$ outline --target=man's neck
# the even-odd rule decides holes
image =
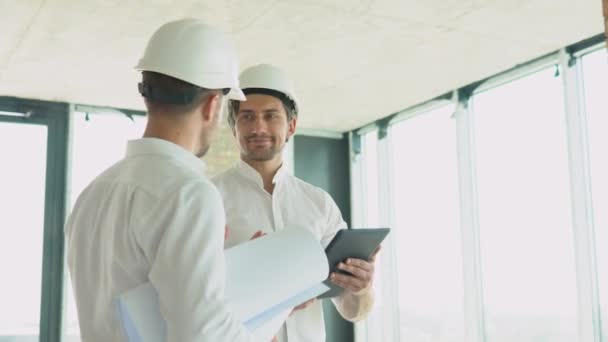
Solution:
[[[242,160],[256,170],[260,175],[263,181],[264,188],[268,193],[272,194],[274,189],[273,179],[283,163],[281,156],[280,155],[271,160],[265,161],[260,161],[250,160],[242,157]]]
[[[168,141],[176,144],[193,153],[195,153],[196,145],[196,138],[186,125],[180,125],[170,121],[155,118],[155,120],[150,119],[147,125],[143,135],[144,138],[156,138]]]

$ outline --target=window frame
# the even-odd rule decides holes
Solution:
[[[351,132],[351,141],[361,140],[360,136],[374,130],[379,130],[378,149],[379,169],[390,170],[390,160],[381,156],[390,157],[391,125],[428,112],[447,101],[452,101],[456,107],[454,118],[456,120],[461,220],[463,251],[465,298],[465,334],[467,342],[485,342],[485,320],[479,234],[479,213],[477,197],[474,126],[474,116],[469,109],[470,101],[476,94],[505,84],[551,66],[561,75],[564,87],[565,114],[568,155],[569,181],[571,201],[573,238],[577,279],[578,323],[578,335],[581,342],[606,342],[607,332],[602,332],[600,312],[597,263],[592,211],[588,138],[584,104],[581,61],[584,55],[606,47],[602,34],[546,55],[504,72],[453,91],[449,96],[443,95],[435,99],[407,109]],[[353,214],[365,206],[365,193],[362,181],[365,176],[364,163],[360,161],[361,145],[360,141],[351,145],[351,167],[353,176],[351,186]],[[391,198],[386,194],[391,191],[390,176],[378,180],[382,199]],[[369,329],[362,327],[358,330],[366,332],[356,335],[357,341],[371,341],[374,337]],[[387,223],[391,224],[391,203],[380,203],[386,209],[382,215]],[[388,126],[381,127],[388,121]]]

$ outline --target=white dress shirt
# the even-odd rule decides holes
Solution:
[[[225,218],[221,197],[216,189],[204,175],[204,164],[190,152],[177,145],[160,139],[145,138],[129,142],[126,157],[97,177],[80,195],[66,227],[68,263],[75,295],[83,342],[126,341],[116,313],[115,300],[123,292],[149,281],[158,291],[161,312],[167,324],[167,341],[251,341],[245,328],[227,310],[224,304],[225,263],[223,255]]]
[[[235,167],[212,179],[223,197],[229,232],[225,247],[230,247],[249,240],[258,229],[267,232],[279,231],[285,229],[306,229],[312,232],[321,242],[323,246],[327,246],[338,230],[347,227],[335,202],[326,192],[291,175],[282,166],[277,172],[273,180],[275,187],[271,196],[263,187],[263,181],[259,173],[243,161],[239,161]],[[325,333],[322,302],[317,300],[305,309],[294,312],[288,319],[282,330],[277,336],[280,342],[318,342],[325,341]],[[352,321],[363,319],[371,309],[373,298],[371,292],[358,298],[356,307],[343,305],[342,296],[332,300],[343,317]]]

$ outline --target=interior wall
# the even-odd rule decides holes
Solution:
[[[339,139],[307,136],[294,136],[294,170],[296,177],[326,190],[335,201],[342,213],[343,218],[350,225],[351,218],[350,205],[350,184],[348,138]],[[343,342],[354,341],[354,331],[353,324],[343,319],[339,314],[331,301],[325,300],[324,305],[324,311],[327,337],[326,342]]]

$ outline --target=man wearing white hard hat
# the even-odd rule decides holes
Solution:
[[[226,246],[230,247],[267,233],[284,229],[309,229],[325,247],[340,229],[347,228],[339,209],[331,197],[324,191],[293,176],[286,171],[283,161],[282,151],[290,137],[295,133],[298,113],[300,108],[293,85],[282,70],[272,65],[263,64],[248,68],[240,74],[240,86],[247,97],[246,101],[229,101],[228,122],[238,143],[241,159],[236,166],[213,179],[224,200],[229,231]],[[374,256],[369,260],[353,260],[348,264],[340,264],[340,268],[355,275],[331,274],[332,281],[346,289],[341,296],[331,299],[344,319],[356,321],[366,318],[373,305],[372,281],[374,273]],[[296,307],[277,335],[279,342],[325,341],[325,330],[321,300],[313,300]]]
[[[168,23],[159,28],[151,38],[136,70],[143,72],[139,90],[144,99],[148,114],[148,121],[143,139],[129,141],[125,157],[100,175],[79,196],[66,227],[68,264],[75,294],[82,339],[88,342],[126,341],[116,312],[115,301],[119,295],[148,281],[157,289],[162,316],[166,322],[166,341],[251,341],[248,332],[225,307],[224,290],[225,274],[223,253],[225,218],[221,197],[214,186],[204,175],[204,164],[199,158],[206,152],[221,115],[224,99],[245,100],[238,84],[238,64],[235,50],[226,36],[195,19],[186,19]]]

